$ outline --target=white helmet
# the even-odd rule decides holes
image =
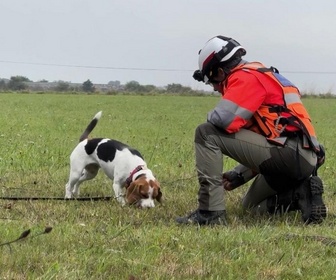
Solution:
[[[202,73],[204,82],[207,83],[212,75],[212,70],[214,66],[218,66],[219,63],[224,62],[229,62],[234,56],[238,50],[242,50],[242,56],[246,54],[246,50],[236,41],[234,39],[222,36],[216,36],[207,41],[205,45],[199,52],[199,69]]]

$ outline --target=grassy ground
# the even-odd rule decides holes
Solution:
[[[115,138],[140,149],[162,186],[166,202],[154,209],[142,210],[127,207],[121,208],[116,201],[81,202],[77,201],[0,201],[0,243],[13,241],[30,228],[30,234],[16,242],[0,247],[0,279],[333,279],[336,260],[335,212],[335,169],[336,132],[333,128],[336,99],[303,99],[316,125],[319,138],[326,148],[327,160],[320,173],[325,185],[325,201],[329,208],[330,215],[322,225],[303,226],[299,213],[292,213],[282,216],[255,217],[241,210],[240,201],[248,185],[227,194],[225,198],[230,224],[226,227],[179,227],[173,222],[176,216],[185,214],[197,206],[197,183],[194,164],[193,138],[195,127],[206,119],[206,113],[218,102],[218,97],[64,95],[24,94],[0,94],[0,148],[0,191],[2,196],[20,196],[63,197],[69,169],[68,158],[80,135],[94,114],[102,109],[103,115],[92,136]],[[95,180],[82,185],[81,196],[112,195],[110,181],[100,173]],[[232,160],[225,158],[225,168],[231,168],[235,164]]]

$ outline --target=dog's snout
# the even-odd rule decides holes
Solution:
[[[151,198],[147,199],[142,199],[140,202],[140,208],[154,208],[155,206],[153,199],[149,199]]]

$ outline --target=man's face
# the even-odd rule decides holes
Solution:
[[[214,91],[216,91],[222,94],[223,94],[223,83],[226,77],[226,76],[222,68],[218,68],[217,75],[213,77],[211,77],[211,82],[208,83],[213,87]]]
[[[210,84],[213,88],[213,90],[222,94],[223,94],[223,87],[221,82],[219,83],[209,83],[209,86]]]

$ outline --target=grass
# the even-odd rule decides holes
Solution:
[[[1,123],[0,138],[0,188],[2,196],[20,196],[63,197],[69,170],[69,155],[77,143],[79,136],[95,113],[102,109],[104,115],[91,135],[115,138],[140,149],[162,186],[165,202],[154,209],[141,210],[130,207],[121,208],[116,201],[81,202],[77,201],[0,201],[0,243],[16,240],[26,230],[31,229],[30,234],[13,243],[1,246],[0,279],[329,279],[333,279],[336,260],[335,214],[335,167],[336,133],[333,127],[336,99],[303,99],[315,123],[319,138],[326,148],[327,160],[319,172],[325,183],[325,201],[329,208],[330,215],[322,225],[303,226],[299,213],[292,213],[282,216],[269,216],[255,217],[241,210],[240,201],[248,185],[226,194],[225,198],[230,226],[224,227],[179,227],[173,222],[176,216],[185,214],[197,206],[197,194],[198,188],[194,163],[193,137],[196,126],[206,120],[206,114],[218,101],[218,97],[70,95],[26,94],[0,94]],[[81,185],[81,196],[111,195],[111,183],[102,173],[96,179]],[[226,157],[224,166],[227,170],[236,164]],[[45,233],[46,227],[53,227],[51,232]]]

